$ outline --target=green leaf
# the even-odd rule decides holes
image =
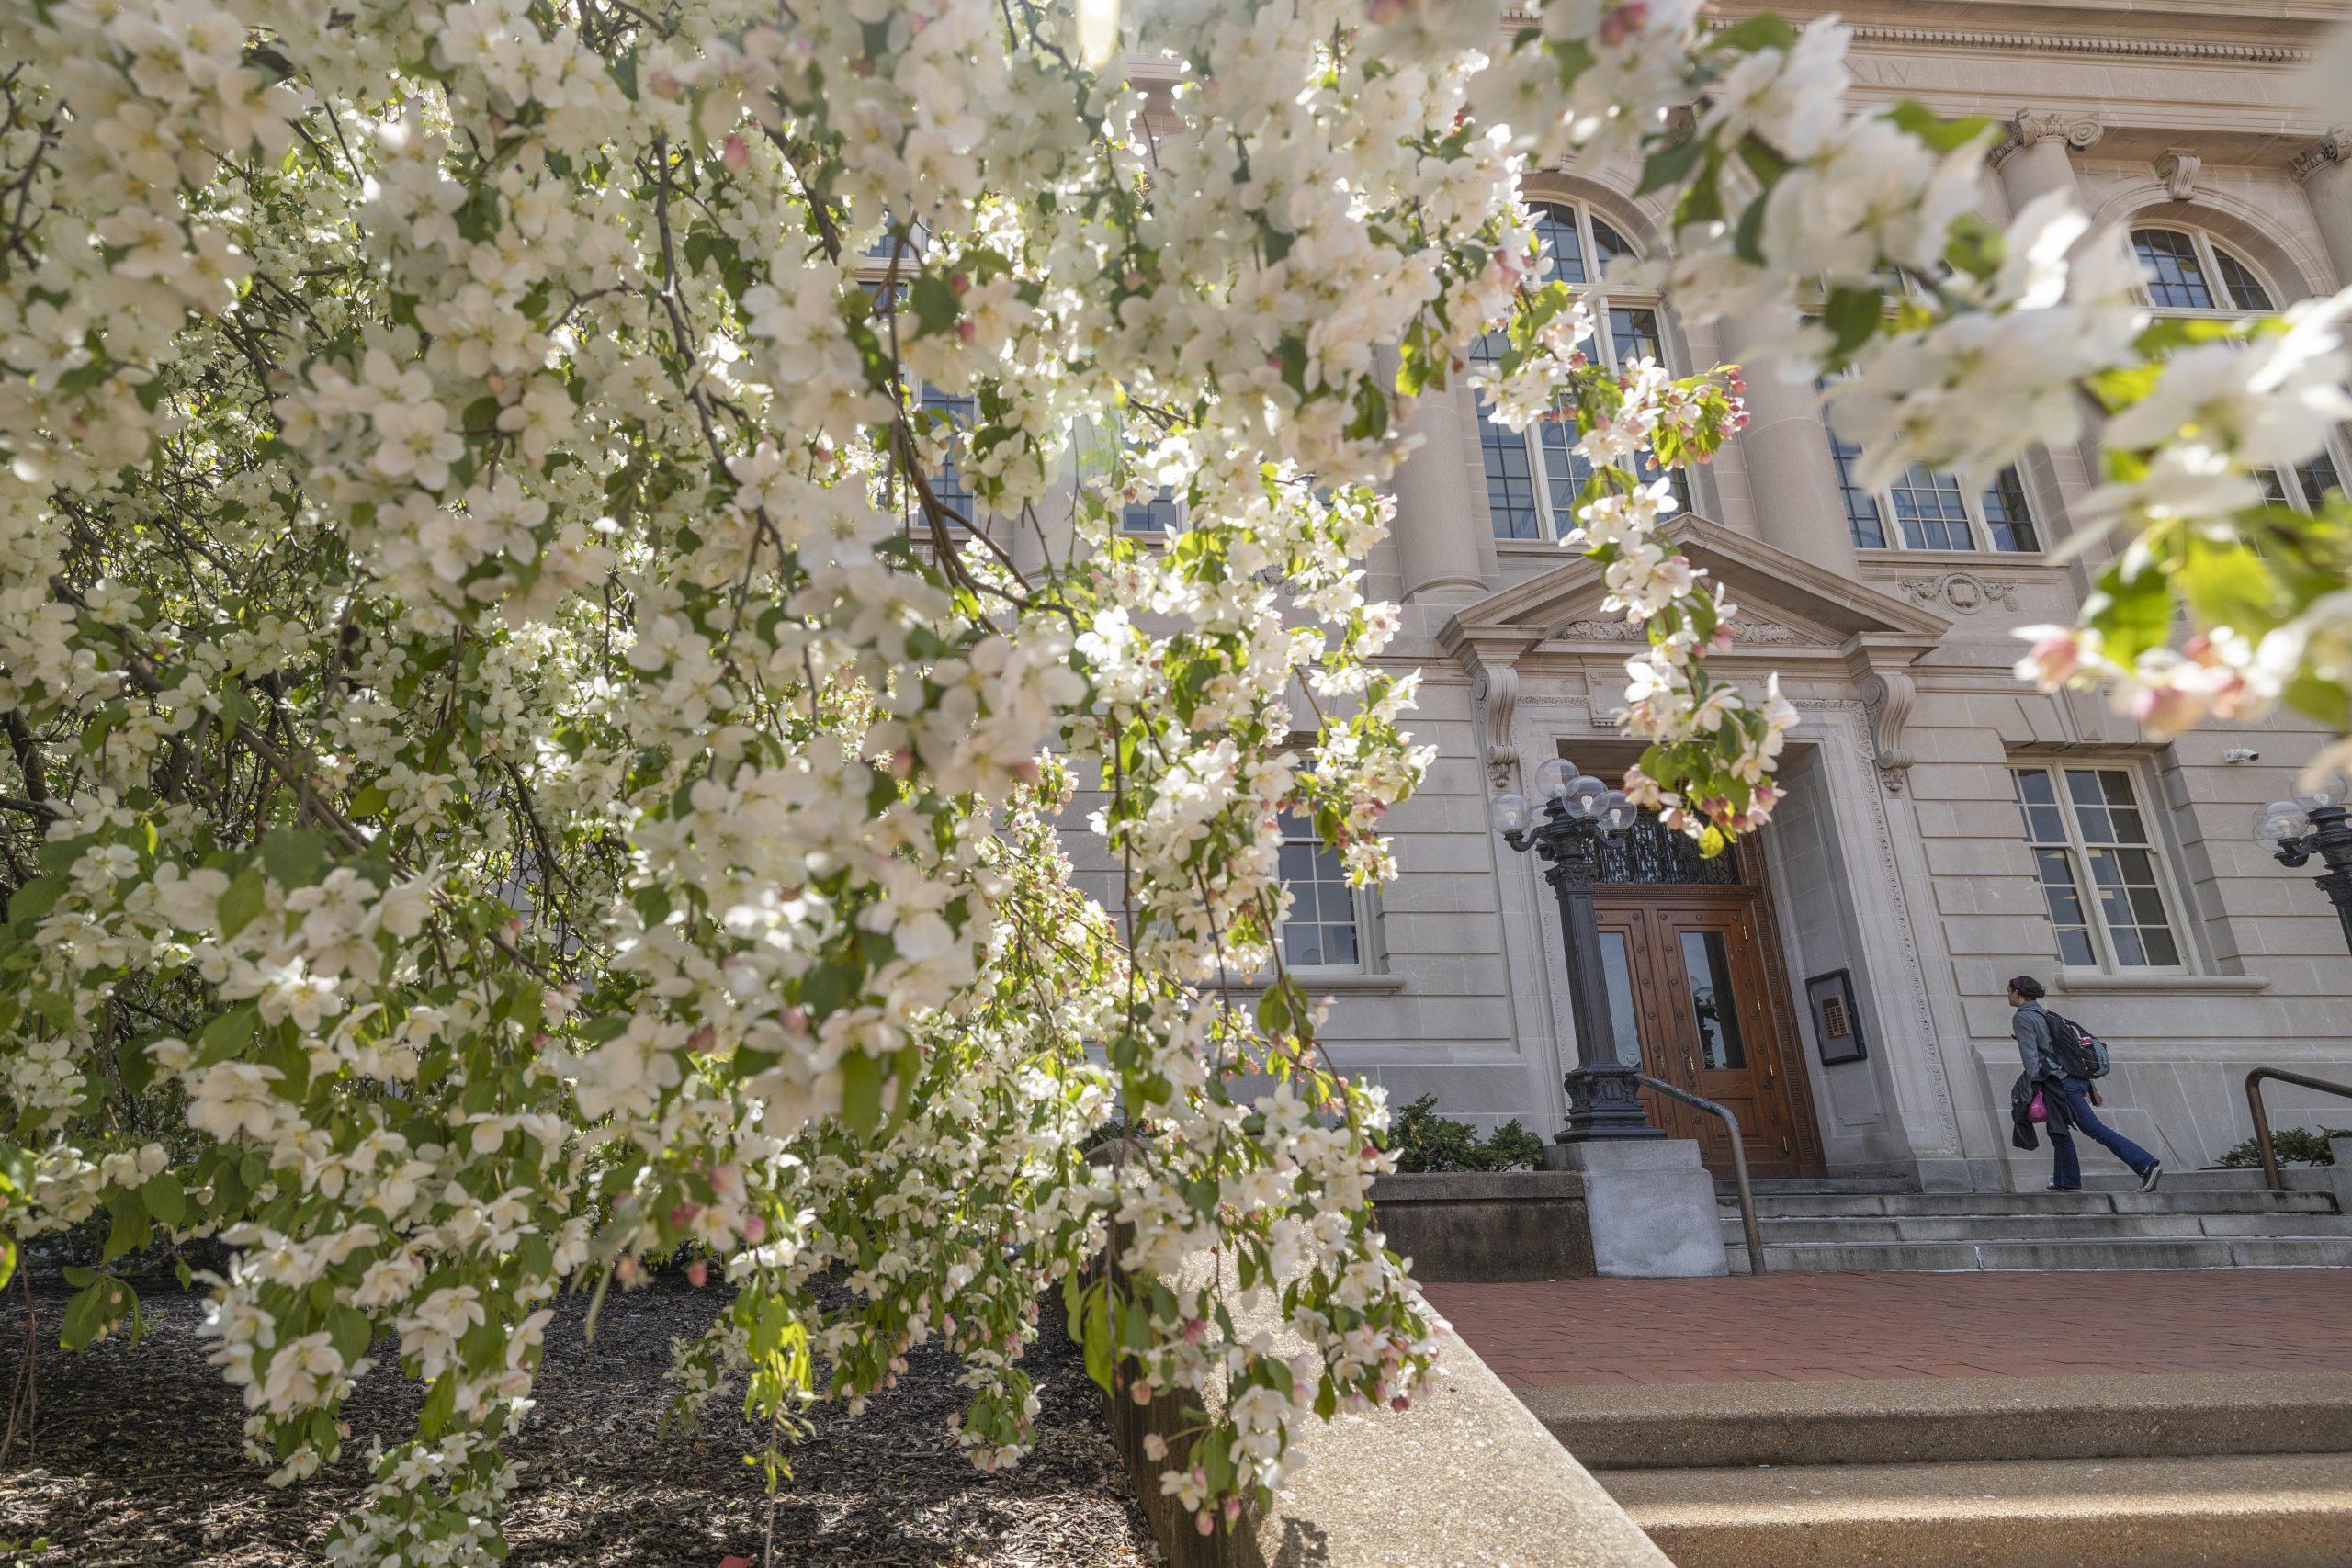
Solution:
[[[1794,26],[1777,14],[1768,11],[1758,14],[1709,35],[1705,42],[1715,51],[1751,53],[1769,49],[1786,51],[1794,47],[1798,36]]]
[[[1824,324],[1834,333],[1834,357],[1840,363],[1878,331],[1884,319],[1884,300],[1879,289],[1840,287],[1833,288],[1823,313]]]
[[[434,1384],[418,1417],[419,1436],[429,1440],[437,1436],[455,1413],[457,1373],[445,1372]]]
[[[870,1135],[881,1121],[884,1075],[880,1060],[864,1052],[853,1049],[843,1057],[842,1121],[860,1139]]]
[[[187,1210],[187,1200],[183,1186],[176,1173],[167,1169],[149,1179],[141,1188],[141,1197],[149,1213],[165,1225],[176,1226],[184,1223]]]
[[[198,1065],[208,1066],[243,1053],[253,1038],[258,1019],[256,1004],[246,1002],[212,1020],[198,1035]]]
[[[2107,569],[2085,605],[2085,617],[2102,630],[2104,650],[2119,663],[2129,666],[2141,651],[2165,644],[2173,623],[2172,598],[2168,581],[2146,550],[2136,543]]]
[[[78,1292],[68,1303],[63,1315],[60,1341],[61,1348],[70,1351],[79,1349],[95,1341],[110,1321],[108,1296],[114,1288],[109,1280],[100,1278]]]
[[[7,920],[29,936],[34,923],[48,914],[70,886],[68,879],[62,876],[48,876],[35,879],[19,887],[6,901]]]
[[[0,1234],[0,1288],[5,1288],[13,1278],[18,1262],[18,1248],[13,1238]]]
[[[1269,1036],[1279,1035],[1286,1030],[1291,1021],[1291,1009],[1283,986],[1274,986],[1268,988],[1260,998],[1255,1011],[1260,1031]]]
[[[319,881],[325,856],[325,844],[320,834],[304,830],[279,829],[265,833],[261,844],[263,862],[271,879],[287,888],[308,886]]]
[[[338,1304],[329,1313],[328,1325],[331,1340],[347,1366],[364,1356],[373,1338],[372,1325],[365,1314],[352,1307]]]
[[[107,1203],[112,1217],[112,1224],[101,1255],[101,1264],[107,1263],[127,1253],[143,1249],[153,1241],[153,1228],[139,1193],[117,1190],[107,1195]]]
[[[218,909],[221,928],[225,936],[233,937],[260,913],[266,903],[266,885],[258,870],[250,868],[232,881],[219,901]]]
[[[2177,573],[2184,593],[2200,622],[2208,628],[2230,627],[2253,639],[2259,637],[2279,622],[2283,597],[2279,586],[2258,554],[2235,541],[2219,542],[2194,536]]]
[[[1933,151],[1946,153],[1957,151],[1993,125],[1992,119],[1981,117],[1946,120],[1916,100],[1904,99],[1888,107],[1883,117]]]
[[[927,273],[917,276],[912,282],[908,299],[923,334],[953,333],[962,313],[959,299],[946,279],[934,274]]]
[[[1642,181],[1636,194],[1644,195],[1682,184],[1713,145],[1707,139],[1690,134],[1682,140],[1649,154],[1645,164]]]

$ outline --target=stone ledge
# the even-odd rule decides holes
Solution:
[[[1391,1173],[1375,1178],[1371,1190],[1374,1201],[1451,1202],[1526,1199],[1572,1200],[1585,1195],[1585,1181],[1581,1172],[1560,1170],[1510,1170],[1486,1172]]]
[[[1371,1194],[1378,1223],[1391,1249],[1410,1260],[1416,1279],[1436,1282],[1532,1281],[1589,1277],[1597,1272],[1586,1176],[1577,1171],[1515,1170],[1396,1174],[1376,1178]]]
[[[2062,972],[2057,976],[2056,989],[2071,994],[2156,995],[2252,995],[2267,989],[2272,982],[2266,976],[2248,975],[2168,974],[2142,976],[2084,972]]]
[[[1672,1568],[1669,1561],[1451,1327],[1441,1327],[1437,1363],[1409,1408],[1305,1420],[1294,1438],[1294,1453],[1304,1457],[1267,1511],[1249,1510],[1238,1529],[1204,1537],[1159,1494],[1159,1465],[1142,1454],[1143,1433],[1156,1430],[1173,1443],[1201,1408],[1197,1400],[1163,1397],[1144,1407],[1118,1396],[1108,1406],[1114,1434],[1170,1568]],[[1272,1311],[1236,1307],[1240,1331],[1276,1327]],[[1288,1336],[1276,1333],[1277,1354],[1290,1348]]]

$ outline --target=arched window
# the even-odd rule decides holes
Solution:
[[[1618,231],[1581,203],[1554,200],[1531,206],[1544,251],[1544,277],[1586,289],[1599,284],[1590,302],[1599,330],[1586,352],[1613,370],[1641,359],[1665,360],[1657,296],[1611,283],[1611,269],[1635,256],[1634,249]],[[1498,538],[1555,540],[1575,526],[1576,498],[1591,475],[1590,466],[1574,452],[1574,423],[1545,421],[1516,433],[1496,424],[1483,398],[1478,412],[1482,457],[1493,529]],[[1471,351],[1474,363],[1492,366],[1508,348],[1504,333],[1487,333]],[[1679,503],[1688,505],[1681,474],[1674,479]]]
[[[2161,312],[2218,311],[2222,314],[2274,310],[2272,296],[2251,268],[2202,233],[2148,227],[2132,231],[2132,241],[2144,275],[2151,303]]]
[[[2226,316],[2275,310],[2275,296],[2250,265],[2200,231],[2151,227],[2132,230],[2132,242],[2143,273],[2149,300],[2156,314],[2173,316]],[[2291,470],[2267,470],[2262,477],[2268,502],[2309,512],[2329,492],[2341,488],[2340,471],[2334,454],[2326,449]]]

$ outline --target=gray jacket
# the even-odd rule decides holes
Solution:
[[[2051,1041],[2048,1013],[2038,1000],[2030,999],[2016,1010],[2013,1019],[2013,1032],[2028,1082],[2035,1083],[2059,1078],[2063,1076],[2049,1051]]]

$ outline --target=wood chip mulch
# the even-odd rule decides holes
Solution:
[[[345,1406],[354,1432],[340,1462],[282,1492],[242,1457],[240,1397],[205,1359],[200,1299],[164,1283],[144,1292],[154,1331],[136,1348],[115,1338],[72,1356],[56,1348],[67,1288],[53,1280],[32,1286],[40,1324],[38,1456],[28,1456],[21,1434],[0,1478],[0,1563],[14,1564],[28,1540],[46,1536],[49,1551],[22,1562],[90,1568],[286,1568],[319,1562],[334,1523],[361,1501],[369,1437],[393,1441],[411,1427],[422,1390],[398,1373],[396,1346],[379,1342],[379,1363]],[[985,1475],[958,1452],[945,1418],[964,1406],[954,1358],[933,1347],[913,1354],[908,1374],[854,1422],[839,1405],[815,1405],[774,1510],[774,1563],[870,1568],[1142,1568],[1159,1560],[1106,1431],[1102,1399],[1063,1329],[1057,1298],[1023,1365],[1039,1384],[1038,1449],[1015,1470]],[[666,1280],[605,1302],[593,1343],[584,1338],[585,1298],[565,1297],[548,1330],[536,1410],[509,1451],[523,1466],[505,1526],[514,1568],[580,1564],[716,1568],[730,1554],[763,1568],[771,1509],[758,1470],[742,1460],[765,1441],[731,1400],[715,1402],[702,1433],[658,1429],[674,1386],[667,1380],[672,1338],[701,1332],[724,1304],[725,1292]],[[0,1303],[0,1399],[15,1381],[25,1341],[23,1285]]]

